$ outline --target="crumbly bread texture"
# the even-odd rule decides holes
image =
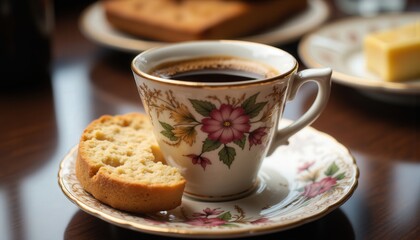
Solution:
[[[173,42],[193,40],[214,39],[226,39],[239,37],[266,29],[281,22],[302,11],[307,8],[307,0],[262,0],[258,1],[242,0],[232,0],[228,1],[220,0],[112,0],[103,0],[103,5],[105,14],[107,21],[116,29],[134,35],[155,40]]]
[[[163,158],[156,143],[148,117],[142,114],[134,113],[113,116],[105,115],[90,123],[84,131],[79,142],[78,155],[76,162],[76,175],[85,190],[90,193],[98,200],[120,210],[138,213],[153,212],[172,209],[180,205],[186,181],[177,169],[162,163]]]

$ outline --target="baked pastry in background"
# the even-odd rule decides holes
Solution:
[[[172,209],[180,205],[186,181],[177,169],[164,164],[152,131],[152,126],[147,116],[135,113],[113,116],[105,115],[90,123],[84,131],[80,139],[76,164],[76,176],[85,190],[91,194],[100,201],[117,209],[138,213],[153,212]]]
[[[278,24],[283,21],[303,11],[308,5],[307,0],[262,0],[258,1],[254,0],[103,0],[104,11],[107,20],[114,28],[126,33],[140,37],[154,40],[172,42],[193,40],[214,39],[226,39],[235,38],[261,31]]]

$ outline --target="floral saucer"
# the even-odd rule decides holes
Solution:
[[[259,185],[254,192],[245,197],[237,200],[222,202],[210,202],[200,201],[184,197],[182,205],[172,211],[163,211],[152,214],[138,215],[117,210],[99,202],[82,188],[75,175],[75,162],[77,155],[77,146],[72,149],[64,158],[61,163],[58,175],[59,185],[66,196],[81,209],[90,214],[118,226],[142,232],[159,235],[192,238],[231,238],[245,236],[253,236],[292,228],[320,218],[341,205],[351,196],[357,186],[359,171],[354,159],[346,148],[330,136],[310,127],[306,127],[289,139],[289,145],[280,147],[270,156],[265,159],[259,175]]]

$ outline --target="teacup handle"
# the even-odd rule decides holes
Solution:
[[[272,154],[278,146],[288,143],[288,139],[294,134],[305,127],[309,125],[318,118],[321,113],[325,107],[328,101],[330,93],[331,83],[331,78],[332,70],[329,68],[321,68],[319,69],[309,69],[303,70],[297,73],[291,83],[290,88],[288,92],[287,101],[293,100],[300,87],[305,83],[311,81],[315,82],[318,87],[318,91],[317,96],[311,107],[298,119],[292,123],[288,126],[278,130],[275,134],[268,154]]]

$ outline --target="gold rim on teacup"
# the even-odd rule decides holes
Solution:
[[[293,56],[288,56],[294,61],[294,65],[285,72],[278,72],[275,76],[261,79],[251,80],[245,81],[216,83],[208,82],[192,82],[173,79],[162,78],[157,76],[152,75],[145,71],[140,70],[137,64],[139,62],[143,62],[148,63],[148,60],[144,56],[154,51],[159,50],[163,51],[168,48],[172,47],[172,45],[168,45],[170,46],[157,47],[149,49],[141,53],[135,57],[131,63],[131,68],[134,73],[144,78],[164,84],[185,86],[189,87],[208,88],[215,88],[238,87],[253,85],[258,85],[271,84],[275,81],[286,81],[290,74],[294,74],[297,70],[299,66],[297,62]],[[272,51],[280,52],[283,54],[291,55],[290,54],[280,49],[271,46],[265,45],[258,43],[249,42],[237,40],[214,40],[206,41],[202,40],[204,41],[200,41],[177,43],[176,45],[180,46],[185,45],[191,43],[200,43],[204,44],[209,43],[230,43],[244,45],[244,46],[249,45],[263,46],[265,48],[271,48]],[[183,60],[188,59],[194,59],[190,57],[184,57],[182,58],[178,58]],[[203,56],[209,56],[207,53]],[[219,56],[220,54],[215,55]]]

